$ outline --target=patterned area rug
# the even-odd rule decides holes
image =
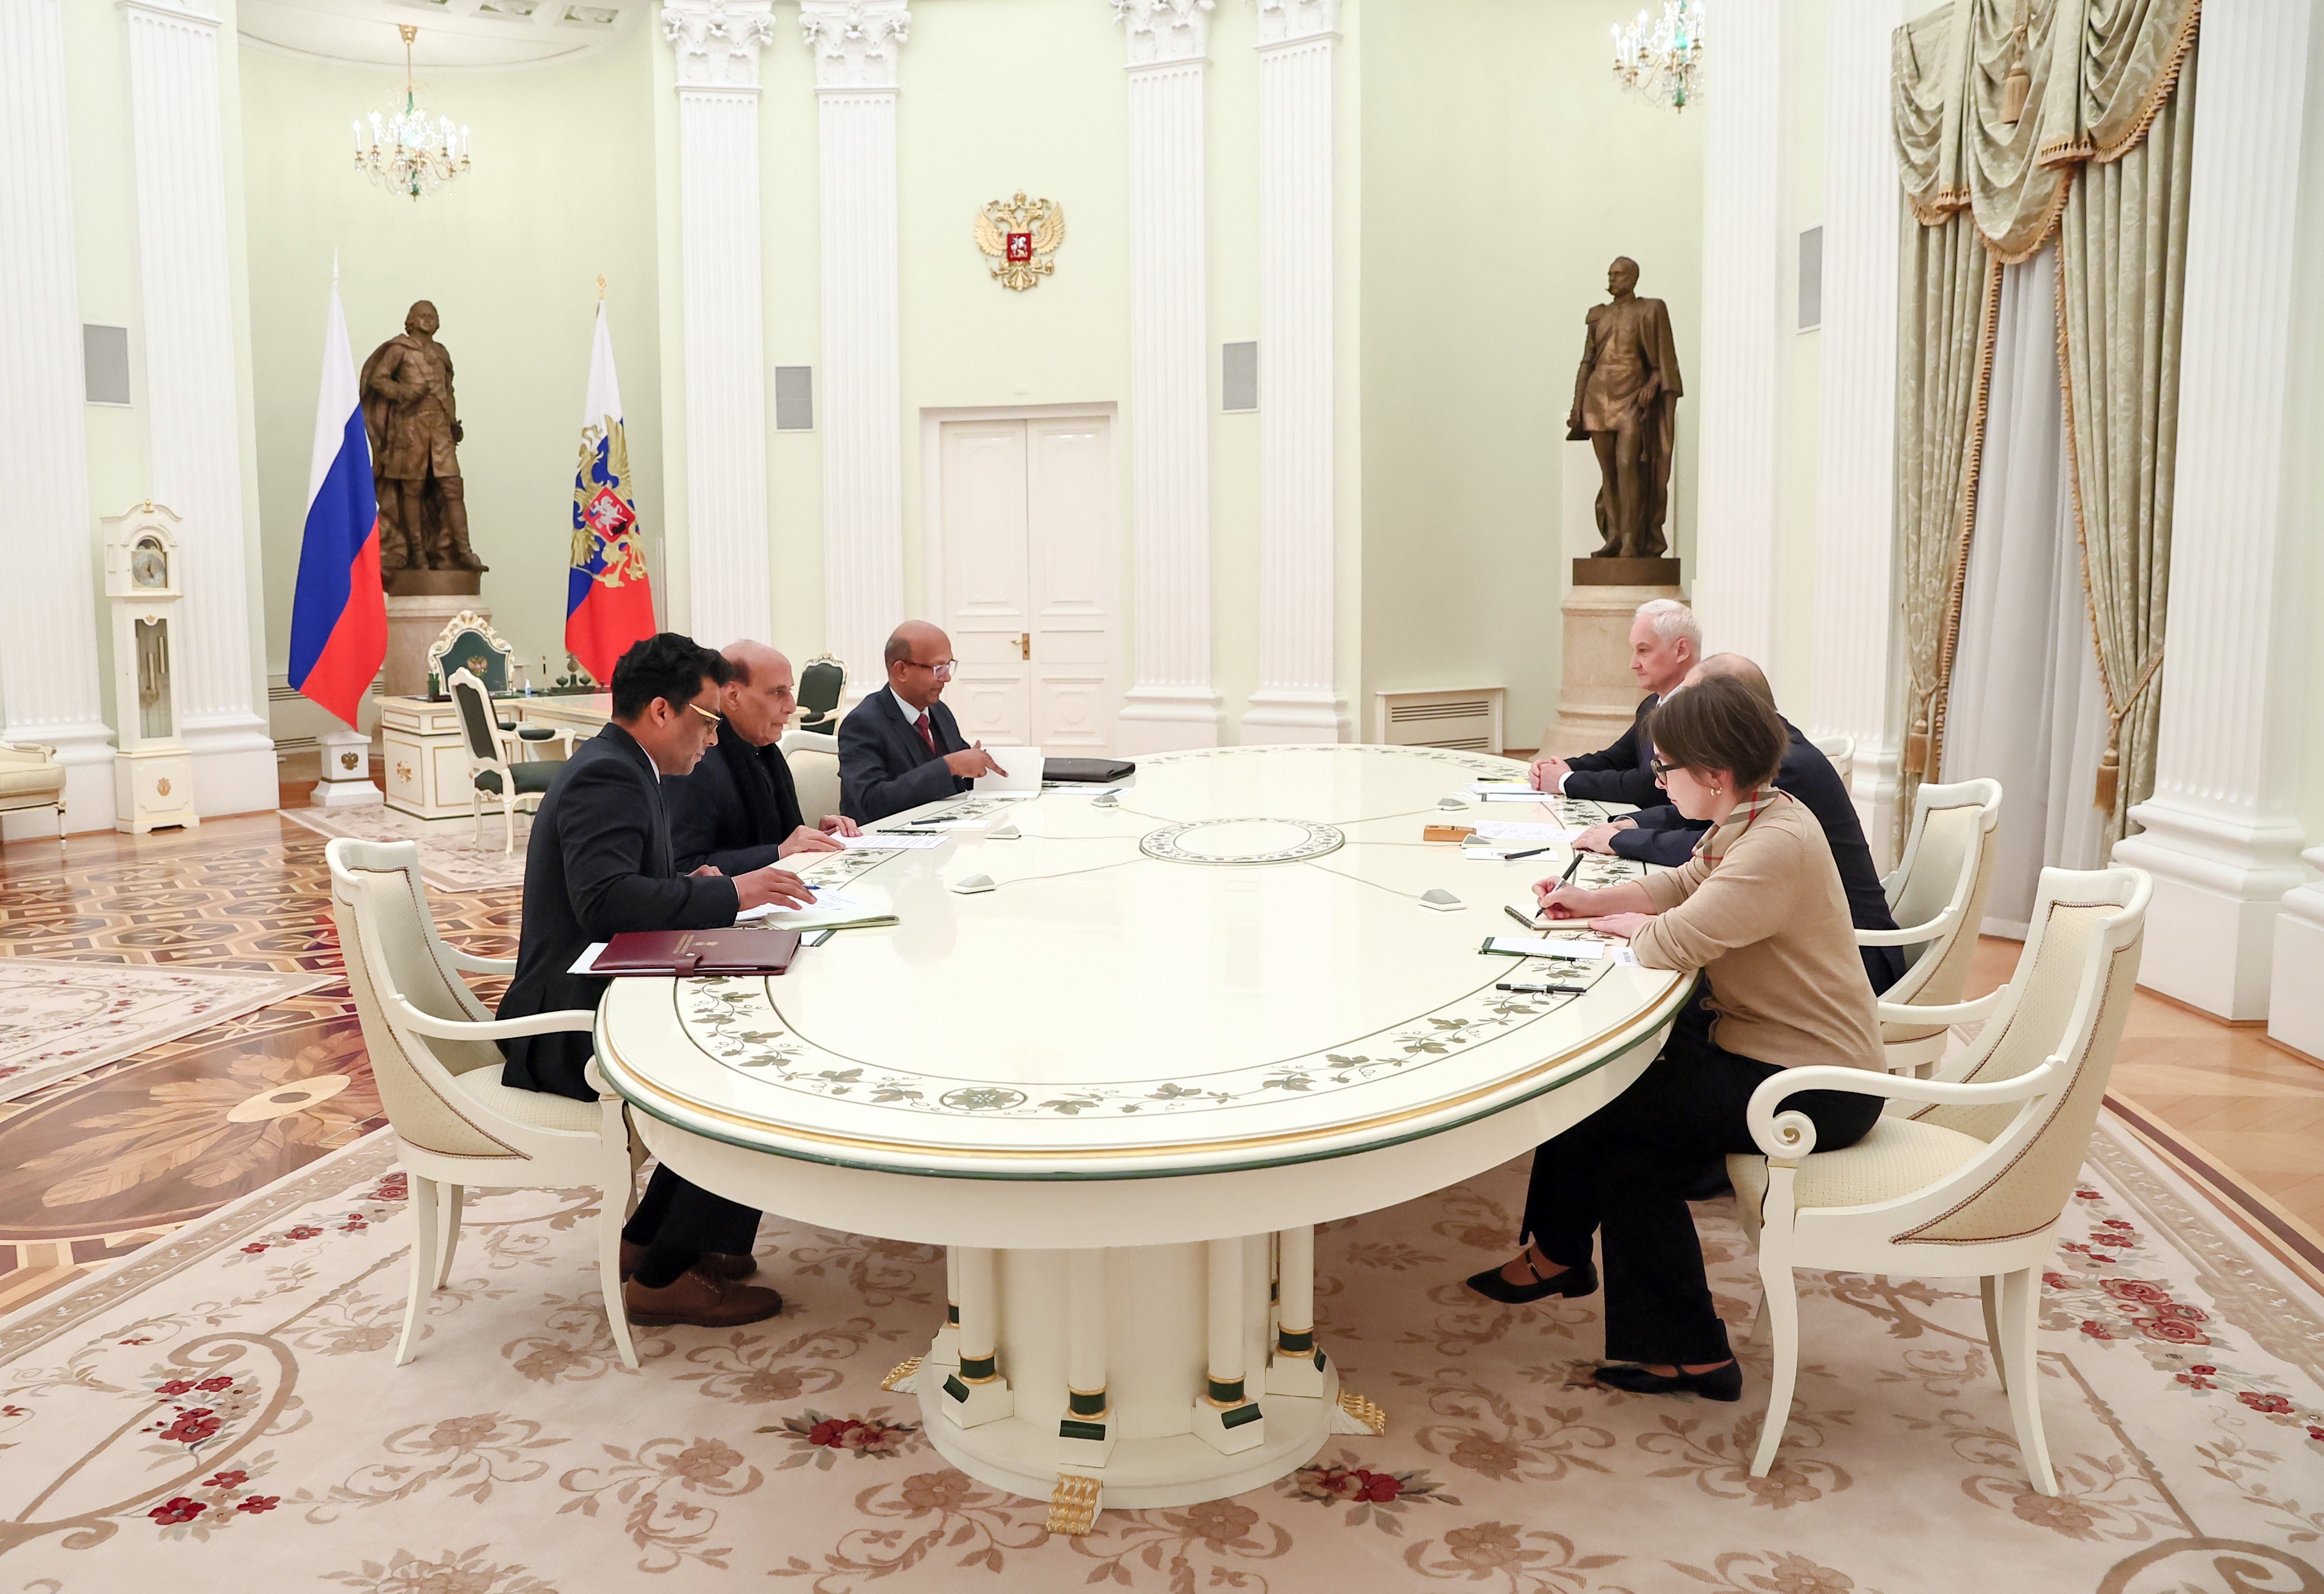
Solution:
[[[586,1594],[662,1573],[661,1589],[1257,1590],[1473,1588],[1518,1594],[1841,1594],[1920,1589],[2283,1590],[2324,1587],[2324,1327],[2317,1305],[2237,1250],[2218,1216],[2102,1130],[2047,1282],[2042,1395],[2064,1496],[2031,1494],[1981,1338],[1978,1299],[1953,1282],[1803,1274],[1803,1389],[1775,1475],[1747,1477],[1765,1388],[1765,1349],[1748,1347],[1742,1404],[1616,1395],[1581,1384],[1600,1348],[1597,1299],[1507,1310],[1468,1297],[1455,1281],[1507,1250],[1524,1163],[1321,1234],[1322,1331],[1351,1384],[1387,1408],[1386,1436],[1332,1441],[1315,1462],[1269,1488],[1185,1509],[1104,1512],[1085,1539],[1049,1534],[1044,1504],[1002,1495],[948,1469],[925,1441],[914,1402],[880,1390],[880,1375],[921,1345],[942,1307],[939,1252],[768,1221],[760,1253],[793,1302],[784,1319],[738,1331],[641,1330],[641,1372],[618,1365],[592,1292],[590,1192],[505,1192],[481,1199],[416,1362],[390,1366],[403,1301],[408,1218],[387,1140],[370,1136],[0,1327],[0,1580],[14,1589],[354,1589],[367,1594]],[[1697,1209],[1723,1315],[1748,1319],[1757,1286],[1729,1201]]]
[[[497,812],[487,813],[481,840],[472,819],[424,820],[381,805],[347,809],[288,809],[278,811],[280,818],[326,837],[346,837],[372,841],[413,841],[419,844],[422,876],[429,885],[442,890],[466,892],[521,886],[530,816],[518,814],[513,849],[504,851],[505,822]]]
[[[0,958],[0,1100],[14,1098],[58,1080],[88,1070],[320,987],[327,978],[178,967]]]

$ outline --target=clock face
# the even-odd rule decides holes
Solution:
[[[133,584],[141,588],[160,588],[168,586],[168,570],[166,555],[159,544],[150,540],[139,543],[133,551],[130,565]]]

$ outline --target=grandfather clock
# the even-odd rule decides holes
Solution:
[[[106,591],[111,608],[118,752],[115,759],[116,829],[141,834],[159,829],[196,826],[191,755],[181,741],[174,681],[177,637],[175,609],[180,596],[176,514],[149,501],[130,512],[103,520]]]

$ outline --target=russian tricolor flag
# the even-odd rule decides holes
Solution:
[[[596,320],[574,487],[566,648],[599,683],[609,683],[615,662],[635,643],[655,635],[657,627],[642,539],[634,506],[621,401],[604,305],[601,297]]]
[[[355,727],[362,698],[383,663],[387,635],[374,487],[356,376],[335,273],[327,310],[321,382],[305,521],[291,622],[289,680],[292,687]]]

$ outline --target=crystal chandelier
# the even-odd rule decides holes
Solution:
[[[1703,35],[1703,0],[1665,0],[1659,23],[1650,23],[1648,13],[1642,9],[1631,28],[1613,27],[1613,74],[1618,83],[1658,104],[1666,104],[1681,112],[1696,95],[1702,70]]]
[[[419,29],[399,23],[407,58],[406,101],[401,110],[385,116],[374,111],[368,117],[369,141],[366,144],[364,122],[355,122],[355,170],[365,173],[389,191],[407,195],[416,201],[422,194],[433,191],[469,170],[468,129],[465,125],[456,128],[447,116],[432,123],[417,107],[411,71],[411,47]]]

